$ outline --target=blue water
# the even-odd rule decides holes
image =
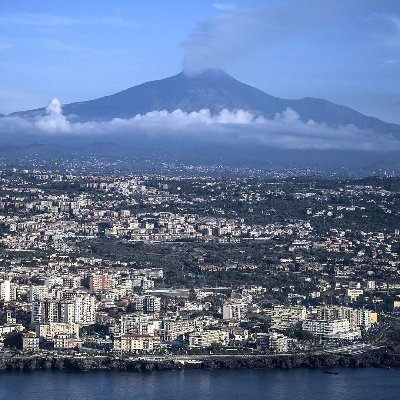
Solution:
[[[59,400],[89,400],[96,399],[115,400],[133,399],[192,400],[202,399],[235,400],[269,399],[284,400],[346,400],[400,400],[400,369],[336,369],[337,375],[328,375],[319,370],[303,369],[295,370],[261,370],[207,371],[199,370],[193,371],[138,373],[112,372],[98,372],[78,373],[37,371],[26,373],[20,372],[0,373],[0,400]]]

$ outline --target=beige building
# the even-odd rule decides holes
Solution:
[[[150,352],[159,348],[160,346],[160,338],[157,336],[146,335],[128,334],[124,334],[115,337],[113,347],[115,351],[117,351],[133,353]]]
[[[47,339],[52,339],[59,335],[67,335],[72,336],[79,339],[79,325],[74,323],[53,323],[55,322],[47,324],[40,324],[36,326],[36,336]]]
[[[52,340],[54,345],[54,349],[73,349],[81,346],[83,342],[79,339],[75,337],[71,337],[71,335],[67,334],[60,334],[55,336]]]

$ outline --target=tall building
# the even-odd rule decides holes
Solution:
[[[82,325],[90,325],[95,323],[96,303],[95,297],[84,292],[76,295],[73,299],[67,300],[52,300],[36,301],[32,303],[31,323],[46,324],[56,322],[61,322],[70,324],[74,323]]]
[[[229,300],[223,304],[223,319],[230,319],[241,320],[245,313],[246,304],[245,303]]]
[[[146,295],[142,296],[135,296],[132,301],[131,305],[134,312],[148,314],[156,315],[160,313],[161,305],[160,298],[155,296],[149,295]]]
[[[0,282],[0,299],[4,301],[4,302],[8,302],[11,301],[11,281],[7,279]]]
[[[59,302],[60,306],[60,322],[71,323],[76,323],[82,325],[90,325],[95,323],[96,303],[94,296],[87,294],[82,293],[78,295],[72,299],[68,300],[62,300]]]
[[[44,324],[52,322],[59,322],[60,317],[59,302],[55,300],[45,300],[41,301],[36,301],[32,302],[31,318],[31,322],[35,324]]]
[[[31,285],[29,289],[29,301],[33,302],[34,301],[42,301],[51,297],[49,291],[49,287],[45,285]]]

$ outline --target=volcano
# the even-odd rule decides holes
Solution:
[[[258,89],[243,83],[235,79],[222,70],[210,69],[197,75],[189,76],[182,72],[174,76],[141,84],[111,95],[92,100],[72,103],[63,105],[63,113],[72,121],[86,122],[91,121],[105,121],[117,118],[130,118],[136,115],[165,110],[170,112],[180,109],[186,112],[198,111],[202,109],[209,109],[214,115],[224,109],[231,110],[243,110],[269,118],[289,107],[297,112],[303,121],[312,120],[334,126],[353,125],[358,128],[373,131],[380,134],[390,134],[400,138],[400,125],[387,123],[376,118],[364,115],[348,107],[335,104],[327,100],[309,97],[296,100],[283,99],[272,96]],[[45,107],[39,109],[17,112],[10,115],[26,118],[35,118],[45,114]]]

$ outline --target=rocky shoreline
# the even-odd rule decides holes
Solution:
[[[194,358],[180,358],[160,357],[156,359],[146,358],[121,357],[107,356],[102,357],[86,356],[59,356],[39,355],[4,357],[0,358],[0,371],[64,370],[69,371],[134,371],[138,372],[195,369],[265,369],[278,368],[282,369],[299,368],[316,368],[327,369],[337,367],[363,368],[370,367],[386,368],[393,367],[400,367],[400,353],[393,353],[384,351],[359,354],[344,355],[318,353],[308,354],[264,355],[240,356],[226,356],[212,355]]]

